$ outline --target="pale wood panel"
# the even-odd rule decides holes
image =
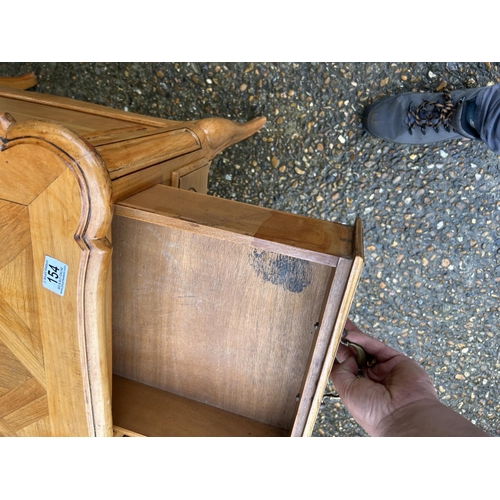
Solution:
[[[26,381],[2,396],[0,398],[0,418],[2,418],[17,411],[21,408],[40,398],[46,394],[45,389],[33,378],[28,378]]]
[[[46,386],[45,371],[43,364],[33,353],[29,348],[33,336],[30,330],[27,326],[2,297],[0,297],[0,338],[24,366],[37,380],[44,388]]]
[[[5,226],[9,224],[24,212],[26,208],[25,206],[15,203],[0,199],[0,228],[4,228]]]
[[[43,350],[40,336],[38,303],[35,298],[32,253],[31,243],[14,259],[0,271],[0,294],[13,310],[27,326],[27,330],[23,330],[26,334],[21,340],[43,366]]]
[[[26,205],[30,204],[38,195],[66,169],[64,161],[45,148],[32,144],[17,145],[0,152],[0,199],[7,200]]]
[[[113,405],[114,422],[122,435],[164,437],[190,436],[211,437],[223,436],[240,437],[256,436],[267,437],[285,436],[289,433],[284,430],[210,406],[165,392],[115,375],[113,379],[114,390]]]
[[[0,340],[0,413],[2,412],[1,407],[1,399],[2,395],[6,394],[20,385],[24,384],[28,380],[32,378],[31,374],[6,345]]]
[[[38,299],[41,318],[40,326],[45,360],[48,400],[51,419],[52,434],[58,436],[71,436],[88,435],[89,431],[87,423],[82,377],[77,304],[78,278],[82,251],[74,237],[79,224],[81,210],[80,191],[76,177],[67,169],[29,206],[33,253],[34,275],[40,277],[35,283],[36,295]],[[66,264],[68,268],[65,295],[62,297],[43,287],[41,278],[46,254]]]
[[[16,411],[11,413],[2,419],[9,425],[9,427],[17,433],[20,430],[35,423],[40,420],[46,418],[48,415],[47,395],[44,395],[39,398],[32,401]]]
[[[31,242],[30,234],[29,217],[27,208],[23,206],[21,211],[17,210],[18,205],[9,204],[9,208],[3,216],[3,223],[0,227],[0,239],[2,246],[2,252],[0,252],[0,270],[7,265],[19,255]],[[3,208],[7,204],[3,201]],[[11,209],[13,205],[16,209]],[[3,209],[0,205],[0,210]]]
[[[0,436],[3,437],[13,437],[17,436],[17,433],[2,419],[0,419]]]
[[[50,424],[50,417],[46,416],[22,428],[17,431],[17,436],[22,437],[51,437]]]
[[[36,429],[43,435],[47,435],[46,424],[39,422],[48,418],[45,385],[45,373],[43,363],[43,352],[39,335],[38,310],[33,288],[31,241],[28,208],[23,205],[0,200],[0,240],[2,244],[2,252],[0,256],[0,434],[7,436],[15,436],[23,433],[25,428]]]
[[[330,268],[325,266],[192,233],[115,216],[114,224],[113,313],[113,345],[115,373],[129,378],[282,428],[289,428],[295,410],[314,335],[314,325],[318,322]]]
[[[256,246],[264,250],[275,250],[287,255],[333,266],[340,257],[350,258],[352,253],[353,227],[345,225],[296,215],[205,195],[176,189],[163,185],[158,185],[121,201],[115,208],[115,214],[206,235],[215,238],[243,244]]]
[[[19,362],[15,363],[16,359],[11,353],[6,353],[4,345],[0,342],[0,383],[5,383],[5,374],[9,377],[15,386],[9,391],[0,396],[0,436],[19,436],[23,435],[32,436],[51,436],[50,429],[46,392],[36,379],[31,377]]]

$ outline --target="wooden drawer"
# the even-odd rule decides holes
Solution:
[[[311,434],[331,366],[362,267],[361,221],[354,227],[303,217],[158,185],[116,205],[113,227],[113,364],[114,378],[113,421],[116,429],[128,435],[179,436],[302,436]]]
[[[171,178],[170,183],[166,184],[180,189],[206,194],[208,189],[208,178],[210,163],[208,162],[197,162],[195,163],[174,171],[171,174]]]

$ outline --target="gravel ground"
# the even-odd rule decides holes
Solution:
[[[269,119],[264,131],[226,150],[214,160],[209,185],[210,194],[305,215],[352,224],[358,214],[365,224],[365,266],[350,317],[367,333],[406,353],[420,363],[433,380],[441,400],[490,434],[500,436],[500,345],[495,337],[500,328],[499,286],[500,282],[500,220],[499,157],[480,142],[464,140],[450,141],[432,146],[403,146],[378,140],[363,132],[359,121],[364,106],[385,95],[409,91],[469,88],[500,82],[500,63],[51,63],[0,63],[0,75],[14,75],[33,70],[40,78],[36,91],[62,95],[144,114],[182,121],[217,115],[241,122],[263,115]],[[326,398],[315,427],[315,436],[366,436],[341,403]]]

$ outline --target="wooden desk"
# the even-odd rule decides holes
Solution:
[[[241,125],[217,117],[191,122],[175,122],[128,113],[60,97],[0,87],[0,407],[0,436],[224,435],[310,436],[362,266],[363,258],[361,221],[352,227],[210,197],[206,193],[209,165],[216,153],[258,131],[266,121],[262,117]]]

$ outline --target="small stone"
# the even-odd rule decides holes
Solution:
[[[344,144],[346,140],[345,139],[342,135],[339,135],[338,139],[340,143],[341,142],[343,144]]]
[[[164,77],[164,73],[160,70],[159,69],[156,73],[156,75],[158,78],[162,78]]]
[[[465,380],[465,379],[464,375],[460,374],[456,374],[458,375],[455,375],[455,379],[460,380]]]
[[[389,82],[389,77],[385,78],[380,81],[380,85],[381,87],[386,86]]]
[[[441,266],[445,268],[449,267],[451,262],[450,261],[449,259],[445,258],[441,260]]]
[[[279,165],[279,161],[274,155],[271,159],[271,163],[274,168],[275,168]]]
[[[447,86],[447,82],[446,81],[442,81],[438,86],[436,89],[437,92],[439,92],[443,90]]]
[[[247,88],[247,84],[242,84],[240,87],[240,91],[242,91],[242,92],[246,90]]]
[[[429,71],[428,74],[429,77],[432,78],[436,78],[437,75],[435,74],[431,71]]]
[[[294,169],[296,173],[300,175],[304,175],[305,173],[305,171],[297,167],[294,168],[296,169]]]

